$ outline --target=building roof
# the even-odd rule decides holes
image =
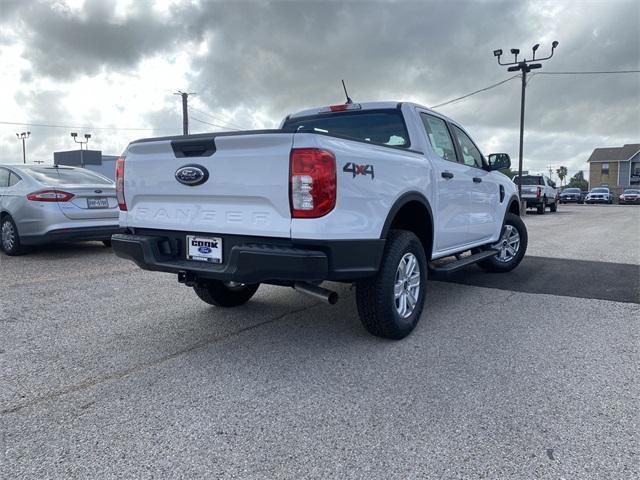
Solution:
[[[640,151],[640,143],[636,143],[634,144],[626,144],[622,147],[600,148],[595,148],[588,160],[588,162],[624,161],[628,160]]]

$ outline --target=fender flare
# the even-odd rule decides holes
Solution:
[[[513,203],[517,204],[519,214],[521,213],[520,210],[520,203],[517,195],[513,194],[510,198],[507,204],[507,207],[505,212],[505,216],[510,210]]]
[[[425,196],[419,192],[412,191],[403,194],[396,200],[389,211],[383,226],[380,238],[384,240],[387,236],[391,227],[392,222],[401,208],[410,202],[416,201],[423,205],[428,211],[431,233],[431,240],[433,241],[434,230],[433,213],[429,202]]]

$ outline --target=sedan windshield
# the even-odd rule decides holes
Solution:
[[[592,189],[591,193],[609,193],[609,190],[606,188],[596,188]]]
[[[29,168],[28,172],[32,177],[41,183],[51,185],[113,185],[112,181],[88,170],[82,169],[74,169],[50,167]]]
[[[630,189],[628,189],[624,191],[624,194],[635,195],[640,195],[640,190]]]
[[[576,188],[568,188],[564,190],[563,193],[577,194],[580,193],[580,189]]]

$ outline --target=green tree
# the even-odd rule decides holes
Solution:
[[[576,173],[569,181],[567,186],[573,188],[579,188],[582,190],[588,190],[588,183],[584,176],[584,172],[581,170]]]
[[[557,174],[560,180],[560,184],[563,185],[564,180],[566,177],[568,173],[568,171],[566,167],[564,166],[560,166],[556,171]]]

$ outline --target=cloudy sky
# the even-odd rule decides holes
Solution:
[[[539,72],[640,70],[640,3],[635,0],[581,1],[350,1],[332,2],[310,1],[83,0],[0,0],[0,163],[22,162],[22,151],[14,133],[30,129],[26,159],[52,161],[52,151],[74,148],[69,132],[92,133],[91,147],[116,155],[134,138],[181,133],[181,112],[177,90],[197,92],[190,100],[192,133],[241,128],[273,128],[289,112],[343,101],[340,79],[346,79],[353,100],[410,100],[430,107],[504,80],[513,75],[497,65],[491,51],[518,47],[527,55],[532,45],[540,42],[539,57],[547,53],[553,40],[561,42],[554,56]],[[612,75],[536,75],[528,83],[525,146],[525,168],[538,169],[566,164],[571,174],[584,167],[592,148],[640,141],[640,74]],[[520,90],[519,78],[438,110],[464,124],[486,153],[504,151],[517,158]],[[55,125],[59,127],[9,125],[5,122]]]

